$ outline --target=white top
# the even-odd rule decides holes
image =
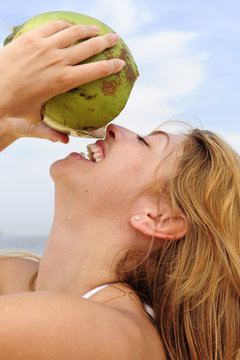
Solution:
[[[113,284],[111,283],[107,284],[105,284],[97,287],[91,290],[84,295],[83,294],[83,298],[87,299],[91,297],[93,295],[106,287],[110,286],[111,285]],[[146,311],[151,318],[155,319],[155,315],[152,308],[148,305],[145,303],[143,304]]]

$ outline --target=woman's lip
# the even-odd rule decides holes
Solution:
[[[104,159],[105,157],[105,147],[104,149],[105,141],[103,140],[98,140],[97,139],[96,144],[101,147],[103,153]]]
[[[82,155],[76,152],[73,152],[68,155],[76,159],[82,159],[88,161],[90,160],[87,159]]]

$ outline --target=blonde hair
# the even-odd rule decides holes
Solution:
[[[126,282],[137,292],[141,299],[153,308],[155,315],[155,323],[165,347],[168,359],[181,360],[193,359],[226,360],[240,359],[240,206],[240,159],[238,154],[234,151],[218,136],[212,132],[195,129],[187,133],[183,153],[178,161],[177,169],[172,179],[168,179],[163,186],[161,179],[156,187],[156,179],[153,186],[159,198],[163,191],[167,194],[172,207],[175,211],[184,213],[188,222],[188,229],[185,237],[177,241],[166,241],[160,249],[152,251],[143,261],[138,262],[140,256],[135,252],[129,251],[122,261],[118,264],[117,271],[121,280]]]
[[[2,251],[0,249],[0,258],[3,257],[8,256],[20,258],[28,258],[33,259],[39,261],[41,260],[41,257],[38,255],[34,253],[27,251],[14,250]]]
[[[9,251],[0,251],[0,258],[2,257],[21,258],[32,259],[38,262],[40,262],[41,258],[40,256],[34,253],[27,251],[11,250],[7,250]],[[35,284],[38,273],[38,270],[34,270],[29,280],[28,287],[29,287],[29,291],[35,291]]]

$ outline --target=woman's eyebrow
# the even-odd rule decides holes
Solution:
[[[163,135],[167,138],[167,142],[166,146],[168,146],[170,138],[169,139],[169,134],[161,130],[155,130],[153,131],[146,136],[162,135]]]
[[[154,131],[148,134],[147,136],[159,135],[163,135],[167,137],[168,138],[169,138],[169,134],[163,131],[159,130],[154,130]]]

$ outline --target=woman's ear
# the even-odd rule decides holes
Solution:
[[[166,201],[161,201],[157,214],[156,205],[149,206],[143,211],[136,214],[131,217],[130,222],[133,227],[140,232],[145,235],[147,235],[152,238],[153,236],[156,238],[168,240],[177,240],[185,236],[187,229],[187,220],[185,215],[181,213],[174,213],[170,206]]]

